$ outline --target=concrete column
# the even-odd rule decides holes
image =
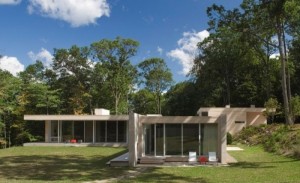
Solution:
[[[227,124],[226,115],[219,115],[221,116],[217,119],[218,121],[218,156],[222,164],[226,164],[227,150],[226,151],[227,147]]]
[[[51,121],[45,121],[45,142],[48,142],[46,143],[51,142],[51,138],[50,140],[51,136]]]
[[[137,147],[138,141],[138,114],[131,112],[130,111],[129,118],[129,136],[128,140],[129,158],[128,156],[129,162],[129,166],[131,167],[135,167],[137,163],[138,157],[138,145]]]

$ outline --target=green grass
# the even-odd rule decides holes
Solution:
[[[100,180],[118,177],[127,173],[128,168],[116,168],[108,167],[104,164],[114,157],[126,151],[122,148],[92,147],[16,147],[11,149],[0,150],[0,182],[80,182]],[[242,146],[245,150],[243,151],[230,152],[239,162],[239,163],[224,167],[217,166],[185,167],[163,167],[149,168],[145,171],[134,178],[128,179],[120,179],[119,182],[180,182],[225,183],[229,182],[254,183],[258,182],[271,183],[277,182],[294,183],[300,182],[300,160],[285,157],[264,152],[262,148],[257,146],[252,147]]]
[[[128,180],[128,182],[189,182],[212,183],[230,183],[234,182],[241,183],[255,183],[259,182],[268,183],[282,182],[287,183],[289,182],[294,183],[300,182],[300,161],[298,160],[276,155],[271,154],[263,151],[262,147],[243,147],[244,151],[231,152],[230,154],[239,160],[239,163],[224,167],[214,167],[210,166],[206,167],[174,167],[152,168],[145,173],[141,174],[134,179]]]
[[[112,168],[106,166],[106,162],[118,155],[125,153],[125,148],[93,147],[15,147],[13,148],[0,150],[0,182],[42,182],[46,181],[57,182],[78,182],[98,180],[119,176],[118,175],[127,169],[125,168]]]

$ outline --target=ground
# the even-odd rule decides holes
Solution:
[[[272,154],[264,152],[262,148],[258,146],[251,147],[243,146],[244,151],[230,151],[230,154],[240,162],[229,166],[172,167],[133,168],[114,168],[106,166],[106,162],[115,157],[125,152],[125,148],[91,147],[17,147],[0,150],[0,182],[43,182],[47,181],[58,182],[151,182],[200,182],[204,183],[225,182],[241,182],[245,183],[250,182],[300,182],[300,162],[299,160]]]

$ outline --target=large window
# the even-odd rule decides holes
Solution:
[[[62,124],[62,141],[65,142],[70,140],[74,138],[73,135],[73,121],[63,121]]]
[[[118,121],[118,134],[117,132],[118,136],[118,142],[126,142],[127,138],[126,134],[127,136],[126,130],[127,132],[127,126],[125,121]]]
[[[164,124],[156,124],[156,156],[163,156],[164,154]]]
[[[82,121],[74,121],[74,138],[78,141],[83,141],[84,139],[84,122]]]
[[[106,121],[96,121],[96,142],[106,142]]]
[[[86,121],[85,124],[85,129],[84,127],[85,131],[85,137],[84,142],[88,142],[89,143],[93,142],[93,121]]]
[[[197,152],[198,155],[199,153],[199,124],[183,124],[183,155],[188,155],[190,151]]]
[[[51,121],[51,128],[50,141],[53,142],[59,142],[59,127],[58,123],[59,125],[58,121]]]
[[[95,129],[96,135],[95,133],[96,138],[96,142],[126,142],[127,138],[127,126],[126,121],[96,121],[95,124]]]
[[[182,156],[180,155],[188,156],[191,151],[195,152],[199,155],[208,155],[208,152],[217,152],[217,134],[217,124],[200,124],[202,125],[196,124],[148,124],[144,125],[144,143],[145,155],[156,156],[173,155]]]
[[[117,142],[117,122],[115,121],[108,121],[107,124],[107,142]]]
[[[201,155],[208,155],[208,152],[217,152],[217,125],[215,124],[202,124],[201,127]]]
[[[182,142],[181,144],[182,138],[182,133],[181,135],[182,130],[181,129],[182,125],[180,124],[166,124],[165,127],[165,135],[166,151],[166,155],[182,155]]]

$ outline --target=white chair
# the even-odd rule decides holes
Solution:
[[[208,160],[209,163],[212,163],[217,164],[218,160],[216,156],[216,152],[209,152],[208,155],[209,155]]]

